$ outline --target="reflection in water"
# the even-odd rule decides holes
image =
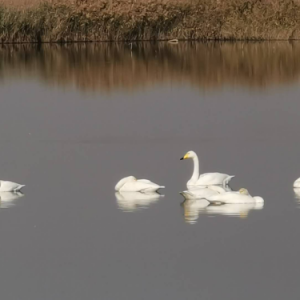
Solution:
[[[83,90],[99,90],[108,92],[117,88],[129,90],[168,82],[187,83],[200,88],[213,88],[228,85],[239,85],[251,87],[266,87],[272,85],[284,84],[298,80],[300,73],[300,42],[238,42],[234,43],[226,42],[210,42],[206,43],[194,42],[180,42],[177,46],[162,42],[154,44],[148,43],[133,44],[132,52],[128,44],[105,43],[33,46],[29,45],[1,45],[0,52],[0,78],[19,77],[30,77],[44,80],[46,83],[67,86],[74,86]]]
[[[141,209],[146,209],[151,204],[157,202],[160,198],[165,196],[157,193],[151,193],[129,192],[116,192],[115,194],[117,202],[119,208],[125,212],[132,212],[137,211]]]
[[[24,196],[24,194],[20,192],[0,192],[0,208],[9,208],[15,205],[15,200],[16,200]]]
[[[300,204],[300,188],[294,188],[293,191],[294,189],[295,198],[298,204]]]
[[[244,218],[246,218],[251,210],[258,210],[263,209],[264,203],[260,203],[238,204],[234,204],[212,205],[208,201],[203,199],[204,200],[185,200],[182,204],[184,211],[184,217],[186,222],[191,224],[195,224],[200,214],[217,215],[223,215]]]

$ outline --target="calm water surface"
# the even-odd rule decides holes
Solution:
[[[134,44],[131,52],[127,45],[111,45],[107,44],[62,46],[7,46],[0,48],[0,155],[1,178],[26,184],[24,196],[0,208],[0,294],[5,300],[100,299],[146,299],[201,299],[205,300],[300,299],[300,206],[292,188],[293,181],[300,176],[300,84],[300,43],[168,44]],[[179,160],[187,150],[195,150],[199,156],[201,172],[218,171],[236,175],[231,185],[234,190],[245,186],[253,194],[265,198],[264,207],[202,207],[194,203],[184,203],[180,194],[192,172],[192,162]],[[142,199],[115,197],[114,184],[127,174],[149,179],[167,186],[163,197]]]

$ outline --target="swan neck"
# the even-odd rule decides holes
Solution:
[[[194,158],[193,156],[193,160],[194,168],[193,173],[191,179],[191,181],[197,181],[199,178],[199,161],[197,156],[195,156]]]

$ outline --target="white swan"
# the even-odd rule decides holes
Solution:
[[[191,178],[187,183],[188,190],[189,189],[196,186],[220,185],[228,185],[229,181],[235,176],[221,173],[206,173],[199,175],[199,162],[197,154],[193,151],[189,151],[179,160],[189,159],[189,158],[193,159],[194,166],[194,170]]]
[[[133,176],[129,176],[122,179],[117,183],[115,187],[115,191],[126,192],[145,192],[143,193],[155,192],[159,189],[166,188],[163,186],[161,186],[154,183],[148,180],[144,179],[137,179]]]
[[[299,178],[294,182],[293,187],[296,188],[300,188],[300,178]]]
[[[157,202],[160,198],[165,196],[157,193],[151,193],[129,192],[116,192],[115,194],[119,208],[124,211],[127,212],[131,212],[146,208],[151,204]]]
[[[208,186],[206,187],[200,187],[189,190],[184,191],[180,193],[185,199],[205,199],[208,197],[222,193],[224,193],[232,190],[228,187],[225,188],[220,186]]]
[[[229,204],[237,204],[258,203],[262,203],[264,202],[263,198],[258,196],[252,197],[246,189],[242,188],[237,192],[233,191],[231,192],[227,192],[211,196],[206,198],[209,202],[214,203]]]
[[[0,192],[15,192],[19,191],[24,187],[26,186],[24,185],[23,185],[16,183],[8,181],[4,181],[0,180]]]

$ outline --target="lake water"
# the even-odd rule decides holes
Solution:
[[[132,44],[132,51],[127,44],[81,44],[61,46],[0,46],[0,153],[1,179],[25,183],[24,196],[6,205],[0,204],[0,294],[3,299],[48,300],[59,299],[70,300],[93,299],[123,300],[184,299],[219,300],[298,299],[300,292],[300,206],[292,188],[293,181],[300,176],[300,43],[226,43]],[[192,172],[192,162],[179,160],[189,149],[198,152],[201,172],[217,171],[237,175],[230,184],[233,189],[246,188],[254,195],[262,196],[265,200],[264,206],[256,209],[237,207],[211,207],[200,209],[185,202],[179,193],[184,190]],[[166,186],[161,199],[116,199],[114,188],[117,180],[128,175],[149,179]]]

